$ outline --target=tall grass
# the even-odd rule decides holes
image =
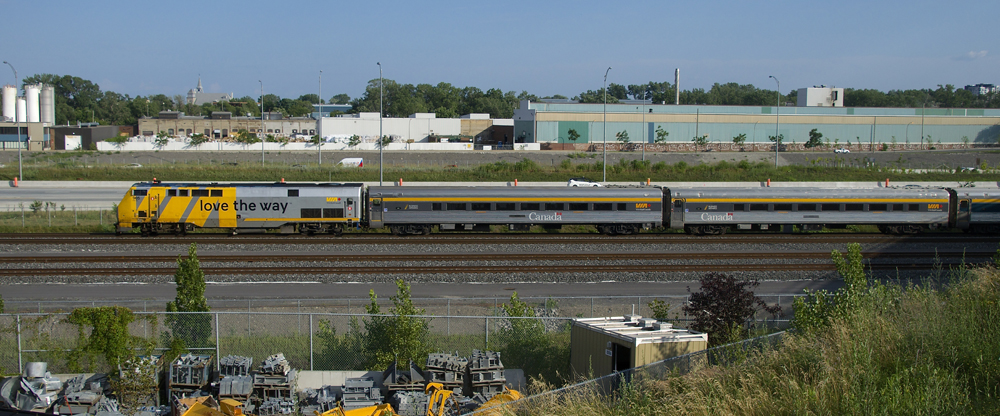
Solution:
[[[790,335],[778,346],[750,356],[746,361],[730,366],[710,366],[684,376],[676,374],[660,379],[639,375],[609,397],[586,388],[563,398],[530,402],[515,410],[517,414],[578,415],[658,414],[701,415],[782,415],[805,414],[828,415],[996,415],[1000,406],[1000,273],[994,268],[958,273],[946,287],[935,289],[929,284],[918,286],[890,286],[869,292],[861,300],[861,306],[852,315],[810,335]]]
[[[784,166],[776,168],[768,162],[751,163],[744,160],[737,163],[722,161],[712,164],[689,165],[683,161],[673,164],[636,160],[623,160],[607,166],[608,181],[644,181],[648,178],[654,181],[806,181],[948,181],[1000,181],[1000,174],[940,171],[920,173],[894,167],[869,166],[853,167],[837,163],[831,164],[813,163],[808,166]],[[34,165],[25,165],[24,176],[30,180],[147,181],[156,178],[163,181],[277,181],[283,178],[287,181],[331,181],[338,182],[379,181],[379,167],[373,164],[360,168],[333,167],[313,165],[292,165],[270,162],[263,165],[249,164],[234,166],[221,164],[179,163],[147,164],[140,168],[129,168],[118,165],[99,165],[85,166],[73,163]],[[401,178],[406,182],[440,181],[445,182],[511,181],[563,181],[576,176],[603,176],[604,166],[601,161],[574,163],[568,158],[557,164],[544,166],[527,159],[513,163],[505,161],[475,165],[403,165],[383,166],[383,177],[390,182]],[[18,173],[16,165],[0,168],[0,180],[12,180]]]

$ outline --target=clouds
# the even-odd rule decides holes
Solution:
[[[965,54],[953,58],[953,60],[960,61],[972,61],[977,59],[986,57],[989,51],[985,50],[981,50],[979,51],[970,51]]]

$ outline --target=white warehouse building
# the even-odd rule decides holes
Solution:
[[[797,107],[844,107],[844,88],[833,88],[822,85],[809,88],[799,88],[797,94]]]

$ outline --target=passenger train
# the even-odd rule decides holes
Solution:
[[[1000,191],[959,188],[904,187],[861,189],[804,187],[788,188],[688,188],[645,186],[611,187],[381,186],[365,186],[360,183],[163,183],[155,181],[134,184],[118,205],[117,233],[138,231],[147,236],[162,233],[182,234],[197,229],[223,229],[234,233],[273,231],[285,234],[342,234],[346,229],[385,228],[397,235],[430,234],[435,228],[440,231],[489,231],[496,225],[515,231],[526,231],[533,225],[555,230],[567,225],[588,225],[607,235],[638,233],[642,230],[681,230],[694,235],[717,235],[736,230],[792,233],[794,226],[803,231],[871,224],[886,234],[910,234],[933,229],[953,229],[983,233],[1000,233]]]

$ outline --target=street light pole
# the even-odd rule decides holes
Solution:
[[[322,119],[322,69],[319,72],[319,86],[318,109],[318,114],[317,119],[318,123],[321,123]],[[317,131],[317,135],[320,135],[318,143],[317,141],[318,153],[318,163],[321,168],[322,164],[322,156],[321,152],[322,140],[321,131]],[[319,125],[316,127],[320,127]]]
[[[379,124],[379,135],[377,144],[379,148],[379,170],[380,186],[382,185],[383,179],[383,141],[382,137],[383,133],[382,129],[383,107],[383,87],[382,68],[380,62],[376,62],[379,68],[380,78],[379,87],[380,85],[380,101]]]
[[[25,178],[23,176],[22,165],[22,152],[21,148],[22,146],[20,124],[20,119],[18,116],[17,111],[15,111],[15,116],[17,133],[18,137],[18,164],[19,170],[18,177],[21,181]],[[8,61],[3,61],[3,63],[11,67],[15,77],[15,105],[16,103],[18,94],[20,89],[17,72],[15,68]]]
[[[644,158],[646,144],[648,141],[648,129],[645,122],[645,116],[646,112],[645,105],[646,95],[648,95],[648,84],[644,93],[642,107],[642,126],[641,133],[643,137],[642,152],[642,161],[645,162],[645,156]]]
[[[776,122],[775,145],[775,168],[779,167],[778,166],[778,153],[780,145],[780,140],[778,132],[780,116],[780,82],[777,78],[773,76],[768,77],[775,80],[777,84],[777,90],[776,113]]]
[[[607,155],[606,148],[607,140],[606,129],[607,125],[606,116],[607,94],[607,78],[608,72],[613,68],[609,66],[604,76],[604,94],[603,127],[603,170],[603,178],[602,183],[607,181],[606,173]]]
[[[256,81],[260,83],[260,165],[264,167],[264,81],[258,80]]]

